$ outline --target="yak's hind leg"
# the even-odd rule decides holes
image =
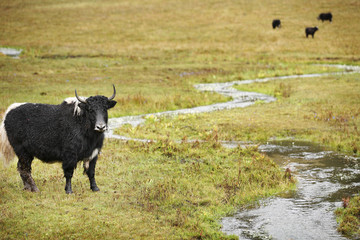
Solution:
[[[89,179],[90,183],[90,187],[92,191],[100,191],[100,190],[97,185],[95,179],[95,168],[97,160],[98,157],[96,155],[90,162],[84,163],[84,171],[87,175]],[[87,166],[88,163],[88,168]]]
[[[39,190],[36,185],[31,175],[31,166],[33,159],[33,157],[25,156],[20,156],[19,159],[17,166],[17,168],[19,172],[23,182],[24,186],[24,190],[30,191],[33,192],[39,192]]]

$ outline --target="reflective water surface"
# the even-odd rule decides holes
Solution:
[[[272,142],[266,145],[262,145],[259,149],[268,155],[284,168],[289,168],[296,177],[298,181],[296,190],[283,194],[279,196],[263,200],[252,206],[240,211],[232,217],[227,217],[222,220],[222,231],[228,234],[232,234],[236,235],[241,239],[336,239],[347,239],[336,231],[337,225],[334,210],[338,207],[342,207],[342,198],[356,194],[360,192],[360,173],[359,158],[346,156],[341,154],[326,150],[319,146],[305,142],[298,142],[284,141],[282,142]]]

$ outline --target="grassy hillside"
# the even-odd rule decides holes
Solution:
[[[0,47],[12,47],[24,50],[19,59],[0,55],[0,112],[4,112],[12,102],[39,102],[56,104],[73,95],[75,89],[83,96],[112,94],[112,84],[116,84],[118,105],[110,111],[110,117],[147,113],[198,106],[230,100],[217,94],[195,91],[193,83],[219,82],[293,74],[338,71],[315,64],[323,63],[360,64],[360,2],[352,0],[291,1],[237,0],[166,1],[162,0],[147,1],[41,0],[27,1],[5,1],[0,2]],[[88,181],[79,168],[75,173],[73,187],[75,194],[68,196],[63,192],[64,180],[60,164],[46,165],[35,159],[33,166],[34,179],[41,192],[34,194],[22,191],[22,184],[14,163],[7,168],[0,165],[0,239],[65,239],[74,238],[101,239],[215,239],[228,238],[220,232],[219,219],[249,202],[293,187],[292,182],[285,181],[282,171],[270,159],[258,153],[256,149],[223,149],[218,140],[230,140],[261,142],[273,137],[292,137],[313,140],[342,151],[359,153],[359,74],[275,82],[242,87],[243,90],[262,92],[279,97],[279,101],[269,104],[258,103],[250,108],[151,121],[137,128],[125,126],[117,130],[120,134],[155,139],[161,141],[147,144],[106,140],[97,168],[97,179],[102,192],[94,194],[88,188]],[[333,23],[321,22],[316,19],[320,12],[333,12]],[[318,25],[319,30],[313,39],[305,37],[305,27]],[[281,18],[283,28],[273,30],[270,24],[274,18]],[[181,139],[206,139],[207,143],[175,143]]]

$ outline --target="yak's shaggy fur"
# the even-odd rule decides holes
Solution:
[[[309,27],[305,29],[306,38],[308,38],[308,35],[312,35],[312,38],[314,38],[314,35],[317,30],[318,32],[318,27]]]
[[[333,17],[331,12],[327,12],[329,13],[323,13],[319,14],[318,18],[316,19],[323,21],[321,22],[327,21],[332,22],[332,17]]]
[[[279,19],[275,19],[272,21],[272,25],[273,29],[277,28],[281,28],[281,20]]]
[[[5,160],[5,164],[9,164],[16,154],[18,158],[18,170],[23,181],[24,185],[24,189],[31,191],[39,191],[31,175],[31,163],[35,157],[46,163],[57,162],[61,162],[66,180],[65,193],[72,193],[71,180],[74,171],[79,161],[84,161],[84,171],[88,175],[90,182],[90,187],[94,192],[99,190],[95,181],[95,165],[104,140],[104,132],[107,128],[108,117],[107,110],[115,106],[116,102],[112,100],[115,96],[115,86],[113,97],[96,96],[87,98],[69,98],[59,105],[54,105],[31,103],[12,104],[7,110],[0,127],[0,150]]]

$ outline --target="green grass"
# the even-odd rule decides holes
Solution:
[[[203,238],[217,239],[226,238],[220,231],[219,221],[221,217],[234,212],[236,208],[259,198],[282,191],[291,187],[293,183],[284,178],[284,174],[272,160],[260,154],[254,149],[224,149],[215,141],[205,144],[176,144],[170,141],[145,144],[133,142],[124,143],[108,139],[97,168],[97,180],[102,192],[96,193],[91,192],[87,178],[81,174],[81,169],[75,172],[73,180],[74,195],[66,195],[63,189],[65,184],[60,164],[47,165],[36,160],[33,165],[33,176],[41,192],[37,194],[22,191],[22,184],[13,164],[8,168],[0,167],[2,173],[0,178],[1,208],[0,222],[2,239],[66,239],[70,238],[103,239],[153,238],[160,239]]]
[[[278,101],[268,104],[258,103],[245,109],[238,109],[195,115],[182,115],[171,118],[162,118],[156,119],[148,118],[144,125],[133,127],[129,125],[124,125],[115,132],[128,137],[147,139],[156,139],[170,138],[174,140],[186,139],[191,140],[208,140],[214,137],[223,140],[265,142],[270,139],[289,138],[306,139],[332,148],[336,151],[342,151],[350,154],[359,154],[360,144],[360,118],[359,97],[360,83],[358,74],[342,75],[326,76],[319,78],[281,80],[238,86],[239,90],[260,92],[277,97]]]
[[[343,208],[338,208],[335,213],[336,213],[337,219],[339,223],[338,230],[339,231],[348,237],[353,238],[359,238],[360,234],[360,196],[356,196],[351,198],[344,198],[343,201],[344,205]]]
[[[277,115],[265,110],[265,105],[256,107],[263,113],[260,122],[267,121],[269,130],[273,129],[273,137],[293,137],[301,139],[308,139],[323,145],[332,147],[335,151],[341,151],[351,154],[359,154],[360,144],[360,133],[358,129],[360,126],[360,109],[358,104],[360,85],[359,74],[351,75],[328,76],[315,79],[302,79],[286,81],[278,81],[261,84],[256,84],[249,86],[239,86],[239,88],[248,91],[256,91],[266,93],[278,97],[279,101],[270,105],[270,109],[276,108],[281,110]]]
[[[315,65],[321,63],[360,64],[360,26],[359,3],[351,0],[319,1],[309,3],[303,0],[277,1],[213,0],[187,1],[117,1],[69,0],[55,1],[39,0],[29,1],[5,1],[0,3],[0,45],[24,49],[19,60],[0,55],[0,112],[4,112],[12,102],[36,102],[58,104],[65,98],[73,96],[75,88],[81,96],[98,95],[112,95],[112,84],[116,84],[118,105],[109,112],[110,117],[133,115],[185,108],[228,101],[226,97],[217,94],[197,91],[192,86],[197,83],[221,82],[275,76],[334,71],[340,70]],[[254,150],[224,149],[218,145],[220,140],[264,142],[271,138],[292,138],[309,139],[341,151],[359,154],[359,74],[334,76],[309,79],[300,79],[242,86],[244,90],[263,92],[280,98],[276,103],[264,104],[260,102],[249,108],[147,121],[146,125],[135,128],[124,126],[117,130],[119,134],[154,139],[159,142],[147,144],[107,140],[97,167],[98,182],[102,192],[94,194],[88,188],[88,180],[77,169],[74,179],[74,195],[65,196],[63,174],[59,164],[47,165],[35,160],[33,168],[34,178],[41,192],[34,194],[22,191],[21,181],[14,163],[8,168],[0,167],[0,238],[39,239],[97,238],[122,239],[191,239],[198,238],[213,239],[226,238],[219,230],[218,219],[251,201],[290,188],[294,185],[284,181],[280,168]],[[334,17],[332,24],[319,22],[316,18],[320,12],[331,11]],[[320,28],[313,39],[305,39],[304,27],[316,25]],[[198,145],[174,143],[180,139],[209,140]],[[270,26],[274,18],[282,19],[282,28],[274,31]]]

